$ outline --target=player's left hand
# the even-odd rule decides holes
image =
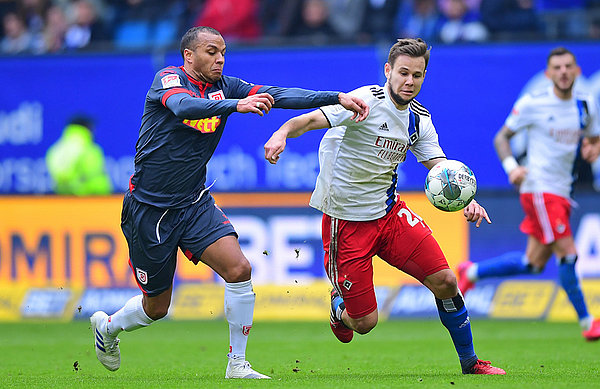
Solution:
[[[351,119],[358,123],[358,122],[362,121],[368,117],[369,111],[369,106],[361,99],[357,97],[349,95],[345,93],[339,93],[338,97],[341,105],[345,108],[349,110],[355,112],[351,118]]]
[[[468,206],[463,209],[464,215],[469,222],[476,222],[476,227],[479,227],[484,219],[491,225],[491,220],[488,215],[486,210],[473,199]]]

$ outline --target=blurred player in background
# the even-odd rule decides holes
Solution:
[[[251,282],[251,265],[240,249],[236,232],[209,192],[211,185],[206,185],[206,166],[220,139],[228,116],[235,112],[263,115],[273,108],[314,108],[338,103],[354,112],[350,115],[358,121],[368,116],[368,107],[360,98],[337,92],[318,92],[296,88],[284,88],[250,84],[238,78],[222,75],[226,45],[220,33],[209,27],[193,27],[183,36],[180,49],[184,62],[181,67],[169,66],[157,72],[146,98],[135,158],[135,171],[124,199],[121,220],[122,229],[129,245],[130,265],[143,295],[132,298],[117,312],[110,316],[100,311],[91,316],[97,357],[108,370],[116,370],[120,367],[119,333],[144,327],[165,316],[170,305],[178,246],[195,265],[201,261],[209,266],[225,280],[225,315],[229,323],[230,342],[225,378],[271,378],[253,370],[245,358],[248,334],[252,326],[255,297]]]
[[[520,186],[520,201],[526,215],[520,227],[521,231],[529,236],[525,252],[510,252],[498,257],[475,263],[463,262],[458,266],[459,287],[464,294],[480,279],[525,274],[540,274],[553,253],[557,259],[560,282],[577,313],[584,337],[590,341],[600,339],[600,320],[593,318],[588,311],[575,270],[577,253],[569,222],[574,166],[578,152],[587,162],[593,162],[600,152],[598,113],[597,103],[591,94],[572,90],[575,80],[581,71],[572,52],[561,46],[552,50],[547,59],[546,75],[553,83],[546,89],[525,95],[516,102],[504,125],[495,136],[494,143],[499,158],[511,184]],[[519,131],[528,131],[527,161],[526,165],[519,165],[513,156],[509,139]]]
[[[433,292],[441,321],[450,333],[464,374],[505,374],[504,370],[491,366],[490,362],[479,360],[474,350],[469,316],[458,288],[456,279],[430,229],[420,217],[409,209],[396,192],[397,166],[404,161],[409,149],[428,170],[446,158],[438,142],[438,136],[428,111],[414,99],[419,93],[424,80],[430,52],[425,42],[420,39],[401,39],[391,47],[385,69],[387,81],[384,87],[374,85],[362,87],[350,93],[365,100],[371,109],[369,117],[361,123],[355,123],[341,105],[331,105],[291,119],[275,132],[265,145],[265,159],[275,164],[285,148],[287,138],[297,137],[310,130],[329,128],[322,140],[319,149],[320,172],[310,202],[311,206],[323,212],[322,236],[325,253],[325,269],[334,287],[331,294],[331,327],[336,337],[344,343],[352,341],[354,331],[364,335],[376,326],[378,319],[377,303],[374,291],[372,257],[377,255],[391,265],[417,279]],[[483,220],[491,223],[486,210],[473,200],[464,210],[465,218],[479,226]]]
[[[49,148],[46,154],[46,163],[48,171],[54,182],[54,189],[56,194],[81,196],[96,195],[109,195],[113,189],[111,180],[106,170],[104,153],[101,147],[94,142],[94,124],[92,119],[83,115],[77,115],[71,119],[63,131],[60,138]]]

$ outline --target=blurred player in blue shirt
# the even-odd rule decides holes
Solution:
[[[255,297],[251,282],[251,265],[242,252],[233,226],[211,196],[206,180],[206,167],[222,135],[228,116],[235,112],[265,115],[272,108],[313,108],[337,103],[354,112],[353,118],[359,122],[368,116],[368,107],[361,99],[338,92],[320,92],[301,89],[256,85],[222,74],[226,47],[223,36],[211,27],[193,27],[182,37],[180,50],[184,61],[183,67],[169,66],[157,72],[146,98],[139,138],[136,145],[135,170],[123,203],[121,226],[129,245],[130,265],[143,295],[132,298],[118,311],[110,316],[100,311],[91,316],[97,357],[108,370],[116,370],[120,367],[119,331],[130,331],[147,326],[166,315],[170,304],[178,248],[195,264],[202,260],[225,280],[225,315],[229,323],[230,341],[226,378],[271,378],[253,370],[245,357],[247,338],[252,325]]]

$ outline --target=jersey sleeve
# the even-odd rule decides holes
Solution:
[[[585,131],[585,136],[591,137],[600,136],[600,122],[598,101],[591,96],[588,101],[589,111],[589,124]]]
[[[420,118],[421,125],[419,131],[419,138],[414,144],[410,146],[410,150],[416,157],[418,162],[422,162],[440,157],[446,157],[439,143],[438,134],[429,116],[421,116]]]
[[[211,100],[198,97],[193,91],[188,88],[177,68],[171,67],[158,72],[155,76],[154,80],[148,94],[148,99],[152,100],[163,105],[169,109],[178,117],[191,120],[206,118],[219,115],[231,114],[237,110],[237,99]]]
[[[331,127],[344,126],[349,126],[355,123],[351,119],[355,112],[346,109],[340,104],[333,104],[331,105],[322,106],[320,109],[323,113],[327,119]],[[364,88],[360,88],[347,93],[349,94],[362,99],[372,108],[373,103],[369,99],[373,95],[364,93]]]
[[[227,76],[223,76],[224,83],[227,87],[226,94],[227,97],[239,99],[259,93],[268,93],[273,97],[275,102],[273,108],[301,109],[316,108],[326,105],[335,104],[339,102],[338,96],[339,92],[327,91],[316,91],[299,88],[287,88],[283,87],[262,85],[249,83],[239,78]]]
[[[505,121],[505,125],[510,129],[515,132],[521,131],[529,126],[533,123],[533,119],[531,113],[529,109],[529,104],[531,100],[531,95],[525,95],[517,100],[513,106],[511,112]]]

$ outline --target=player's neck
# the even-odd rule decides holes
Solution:
[[[388,83],[387,86],[387,91],[390,98],[394,105],[397,109],[402,111],[407,109],[410,102],[408,102],[402,99],[396,94],[392,91]]]
[[[564,90],[559,89],[555,86],[553,89],[554,94],[561,100],[569,100],[572,98],[573,94],[573,89],[571,88]]]
[[[201,73],[195,71],[191,68],[185,65],[187,65],[188,64],[184,64],[184,68],[185,72],[195,80],[205,84],[209,83],[202,75]]]

